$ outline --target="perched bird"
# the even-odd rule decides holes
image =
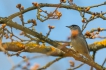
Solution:
[[[65,26],[69,28],[70,28],[71,32],[71,39],[70,37],[72,46],[73,47],[75,51],[83,55],[90,60],[93,60],[90,55],[89,52],[88,44],[87,43],[84,36],[83,35],[81,30],[79,26],[77,25],[73,25],[69,26]]]

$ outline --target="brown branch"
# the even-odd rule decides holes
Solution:
[[[3,44],[2,48],[7,51],[19,52],[20,53],[19,51],[24,52],[34,53],[34,52],[38,53],[47,54],[48,56],[48,53],[50,57],[50,55],[53,56],[51,55],[56,56],[60,56],[64,53],[62,51],[58,49],[53,47],[54,46],[48,46],[42,45],[44,44],[39,45],[36,43],[28,43],[24,44],[20,42],[11,42],[9,43],[3,43],[2,46]],[[57,54],[53,55],[55,54],[50,54],[47,52],[53,52]],[[1,49],[0,49],[1,52],[3,50]],[[11,54],[10,56],[13,55],[15,54]],[[16,52],[16,54],[17,54],[17,53]]]
[[[9,18],[9,20],[15,18],[15,17],[21,15],[19,14],[23,14],[27,12],[38,8],[34,6],[32,7],[30,7],[20,12],[15,13],[11,15],[7,18]],[[40,8],[43,7],[56,7],[60,4],[49,4],[45,3],[41,3],[39,4]],[[61,4],[60,7],[61,8],[70,9],[77,10],[77,11],[79,10],[75,7],[69,5],[65,5]],[[85,12],[92,15],[94,12],[89,11]],[[104,19],[105,21],[106,19],[104,16],[100,16],[100,18]],[[86,11],[82,9],[81,11],[84,12]],[[84,8],[85,10],[85,7],[81,7],[79,8]],[[1,22],[3,22],[2,19]],[[79,7],[79,6],[78,5],[78,7]],[[103,13],[103,15],[104,15],[104,14]]]
[[[89,47],[90,51],[97,51],[101,49],[106,48],[106,39],[104,39],[104,40],[96,42],[92,43],[94,44],[89,44]]]
[[[88,45],[91,52],[92,51],[97,51],[101,49],[106,48],[105,42],[106,44],[105,39],[103,40],[98,42],[94,42],[94,43]],[[50,52],[50,48],[52,47],[49,46],[44,47],[46,48],[42,48],[34,47],[35,48],[31,49],[33,47],[29,47],[23,52],[33,52],[31,53],[35,52],[42,53],[46,54],[44,53]],[[17,52],[23,49],[24,47],[23,48],[21,47],[16,46],[16,44],[12,45],[10,44],[12,43],[3,43],[3,46],[6,50],[11,51]],[[63,47],[61,46],[60,48],[58,47],[60,49]],[[70,42],[66,42],[64,43],[68,43]],[[27,46],[26,45],[26,47],[27,47]],[[46,52],[44,52],[44,51],[45,51]],[[62,52],[61,51],[61,53],[62,53]]]
[[[60,44],[59,43],[52,40],[48,38],[45,37],[47,36],[44,36],[41,34],[27,28],[20,25],[15,22],[11,21],[10,21],[6,24],[9,26],[11,26],[22,31],[26,32],[26,33],[36,37],[39,38],[39,39],[44,41],[54,46],[55,47],[56,47]]]

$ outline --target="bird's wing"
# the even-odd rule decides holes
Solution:
[[[85,37],[82,35],[81,40],[82,38],[85,43],[87,49],[89,52],[89,48]]]

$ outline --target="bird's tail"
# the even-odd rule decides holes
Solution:
[[[93,59],[90,55],[86,55],[86,59],[87,58],[91,61],[95,61]],[[93,66],[91,66],[90,70],[93,70]]]
[[[90,55],[86,54],[86,58],[88,58],[88,59],[93,61],[93,59]]]

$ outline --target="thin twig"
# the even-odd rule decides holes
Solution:
[[[93,19],[89,18],[88,21],[86,18],[86,23],[84,27],[83,26],[82,31],[85,29],[89,22],[97,18],[97,17]]]
[[[22,61],[18,63],[18,64],[13,66],[11,69],[12,70],[16,70],[14,69],[18,67],[21,66],[22,63],[26,61],[24,60],[22,60]],[[41,55],[37,56],[34,56],[26,59],[29,60],[34,60],[32,59],[43,57],[47,55]],[[29,68],[29,70],[30,70],[30,69]]]
[[[3,33],[0,38],[0,49],[9,56],[10,56],[10,53],[7,53],[9,52],[5,50],[2,46],[2,40],[4,32],[4,28],[3,30]]]
[[[58,60],[62,59],[62,57],[59,57],[54,60],[50,62],[41,68],[37,69],[40,70],[45,69],[49,67],[51,65],[57,61],[60,61]]]
[[[93,59],[95,62],[95,59],[96,51],[93,51]]]
[[[89,6],[91,8],[97,7],[101,6],[106,5],[106,1],[102,3],[97,5]]]
[[[22,21],[22,26],[24,26],[25,22],[24,21],[23,14],[21,14],[20,17],[21,23]],[[23,10],[19,9],[21,13],[21,11]]]
[[[102,68],[106,62],[106,57],[102,65]]]
[[[93,28],[93,29],[89,31],[90,32],[98,31],[98,28],[94,28],[96,29]],[[100,31],[106,31],[106,28],[104,28]]]
[[[46,36],[47,38],[50,34],[51,30],[49,27],[49,30]]]
[[[15,65],[12,59],[10,58],[12,57],[7,57],[7,58],[13,67]]]
[[[70,70],[74,70],[84,65],[84,63],[81,64],[71,69],[67,69]]]
[[[20,40],[21,42],[22,40],[22,39],[15,35],[8,30],[6,29],[7,32],[11,34],[13,34],[13,36]]]

